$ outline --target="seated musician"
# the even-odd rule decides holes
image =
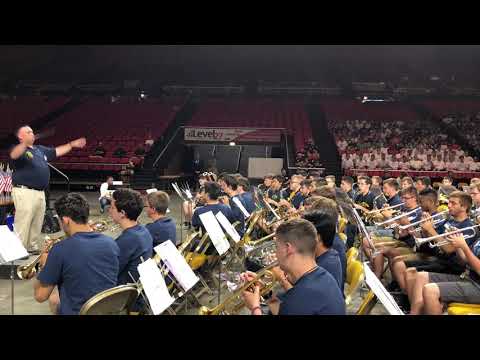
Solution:
[[[473,222],[478,222],[477,218],[480,214],[480,182],[474,184],[469,187],[469,193],[472,198],[472,206],[471,217]]]
[[[235,201],[235,198],[244,208],[245,205],[242,199],[238,193],[238,182],[234,176],[226,174],[222,179],[223,185],[222,189],[228,196],[227,203],[226,205],[230,206],[234,222],[239,222],[240,224],[237,229],[240,236],[243,236],[245,229],[245,216],[239,206]]]
[[[246,209],[250,214],[254,212],[255,211],[257,207],[256,207],[255,203],[251,189],[250,183],[248,179],[242,176],[241,176],[237,179],[238,183],[237,190],[240,198]]]
[[[465,262],[461,259],[463,258],[452,244],[445,244],[440,246],[440,250],[446,255],[441,256],[442,261],[437,261],[431,264],[430,268],[425,268],[426,271],[419,272],[414,268],[407,268],[405,277],[413,284],[410,288],[407,281],[407,292],[411,306],[411,314],[421,314],[423,310],[423,289],[425,285],[431,282],[436,282],[438,273],[458,275],[462,274],[465,270]],[[444,225],[446,233],[451,226],[457,229],[462,229],[474,226],[469,217],[470,208],[472,203],[471,196],[463,192],[458,191],[450,194],[448,206],[451,218]],[[427,236],[438,236],[437,232],[431,225],[423,228]],[[477,237],[475,236],[467,240],[468,247],[472,247],[476,241]],[[442,236],[434,240],[439,243],[445,239]],[[471,234],[473,230],[467,230],[466,233]],[[430,274],[434,275],[430,278]],[[438,280],[444,281],[442,278]]]
[[[34,283],[34,292],[35,300],[42,303],[49,299],[52,313],[62,315],[71,315],[78,314],[83,304],[95,295],[105,290],[116,287],[119,269],[120,249],[113,239],[102,234],[93,232],[88,224],[89,210],[88,202],[81,194],[71,193],[60,198],[55,202],[55,209],[67,238],[54,245],[49,252],[44,254],[40,261],[41,270]],[[58,291],[54,290],[57,285]]]
[[[303,219],[293,219],[280,225],[276,232],[276,253],[280,270],[276,272],[281,284],[287,284],[288,290],[278,298],[274,297],[269,303],[271,314],[278,315],[345,315],[346,309],[343,295],[337,283],[331,274],[316,264],[315,259],[315,254],[317,243],[317,232],[313,224]],[[243,295],[246,306],[251,310],[252,315],[262,315],[260,304],[260,286],[256,284],[253,292],[245,291]],[[255,273],[246,273],[241,276],[246,281],[252,281],[255,277]]]
[[[272,183],[274,176],[273,174],[269,174],[265,176],[262,184],[258,186],[258,188],[261,193],[261,194],[265,195],[269,189]]]
[[[401,188],[402,190],[407,188],[409,187],[413,187],[414,185],[413,179],[412,178],[408,176],[403,176],[401,180]]]
[[[200,215],[207,212],[212,211],[215,216],[218,212],[222,212],[228,220],[232,223],[235,221],[231,210],[229,206],[219,202],[219,198],[222,193],[221,186],[214,182],[206,182],[200,192],[205,201],[205,205],[201,207],[195,209],[192,218],[192,225],[197,231],[200,227],[203,233],[205,232],[205,228],[204,228],[200,219]]]
[[[162,191],[156,191],[158,192],[151,193],[147,195],[147,206],[146,211],[149,218],[153,220],[153,222],[146,225],[147,230],[149,231],[153,239],[153,248],[166,241],[171,240],[173,244],[176,244],[176,227],[174,219],[166,216],[170,201],[168,194]]]
[[[153,239],[149,232],[144,226],[139,224],[137,220],[143,210],[144,206],[143,200],[138,192],[130,189],[121,189],[114,192],[111,206],[109,212],[111,217],[123,230],[119,237],[117,237],[116,242],[120,249],[120,263],[118,281],[118,285],[126,284],[138,281],[139,275],[137,267],[142,262],[141,257],[146,261],[152,257],[153,253]]]
[[[334,188],[336,187],[336,180],[335,176],[331,175],[327,176],[326,175],[325,179],[327,183],[327,186]]]
[[[109,205],[110,201],[110,199],[108,195],[108,191],[109,187],[113,185],[113,177],[109,175],[106,182],[101,184],[100,189],[100,195],[99,199],[101,210],[99,211],[103,214],[105,210],[105,208]]]
[[[371,178],[367,176],[358,176],[358,184],[359,190],[356,194],[354,200],[355,208],[361,211],[359,214],[361,216],[369,211],[373,209],[375,195],[370,191],[371,182]],[[354,245],[355,237],[358,231],[356,225],[352,224],[347,224],[346,228],[347,242],[347,248],[350,248]]]
[[[402,291],[406,292],[407,287],[406,270],[408,268],[418,268],[432,264],[432,260],[425,260],[399,261],[395,260],[392,266],[392,275]],[[430,188],[419,193],[419,200],[422,211],[422,221],[437,214],[438,200],[438,195],[436,191]],[[430,222],[425,222],[419,225],[422,229],[421,233],[411,232],[417,237],[429,236],[427,235],[429,234],[423,231],[424,228],[429,229],[433,226],[437,233],[443,233],[446,220],[434,225]],[[416,249],[416,253],[423,253],[434,256],[439,256],[437,249],[432,249],[428,244],[424,244],[420,248]],[[433,262],[437,265],[443,260],[436,258]],[[414,229],[408,229],[411,231]]]
[[[325,213],[336,220],[335,223],[335,235],[331,247],[333,249],[337,252],[340,260],[342,272],[342,277],[341,288],[343,291],[343,284],[345,283],[346,279],[347,262],[346,255],[346,246],[343,240],[342,241],[337,232],[338,226],[338,220],[339,216],[337,203],[334,200],[319,196],[314,198],[316,199],[312,204],[310,211],[321,211]]]
[[[193,212],[195,208],[204,204],[204,202],[201,196],[199,190],[194,196],[194,201],[184,201],[182,205],[185,216],[184,226],[190,226],[192,218]],[[208,181],[212,181],[209,173],[203,173],[198,177],[199,189]]]
[[[418,193],[429,188],[431,188],[431,181],[429,177],[423,176],[421,177],[417,177],[415,183],[415,188],[417,189]]]
[[[340,188],[349,196],[349,198],[353,200],[355,196],[355,192],[353,189],[354,179],[349,176],[343,176],[341,182]]]
[[[463,276],[450,274],[432,273],[426,273],[425,278],[428,276],[428,282],[423,288],[423,298],[424,304],[423,309],[423,313],[427,315],[439,315],[443,314],[444,304],[453,303],[480,304],[480,240],[470,245],[466,241],[463,234],[456,234],[447,238],[450,244],[455,250],[459,260],[466,264],[466,271]]]
[[[332,246],[336,235],[336,227],[337,219],[332,217],[322,210],[315,210],[304,214],[303,218],[306,220],[311,222],[316,228],[318,236],[317,245],[315,253],[317,265],[325,269],[334,277],[343,294],[344,286],[344,272],[339,254]]]
[[[276,207],[278,207],[281,199],[281,193],[280,195],[281,188],[283,181],[283,177],[279,175],[275,176],[274,175],[271,185],[266,194],[267,194],[267,202],[272,205]]]
[[[303,182],[303,177],[300,175],[293,175],[290,180],[289,188],[290,192],[285,192],[285,196],[279,202],[280,206],[284,206],[288,209],[299,209],[300,205],[303,203],[304,199],[300,191],[301,185],[302,180]]]
[[[400,225],[404,225],[421,220],[422,211],[418,204],[418,193],[414,187],[409,187],[400,191],[401,199],[404,202],[403,213],[413,212],[411,215],[400,218],[395,222]],[[374,271],[378,278],[381,279],[384,269],[384,258],[387,257],[390,268],[393,263],[392,259],[402,254],[398,249],[390,247],[386,247],[378,251],[377,255],[373,260],[373,265]],[[412,248],[415,246],[415,242],[413,238],[407,230],[400,230],[398,236],[401,241],[405,242],[405,246]]]

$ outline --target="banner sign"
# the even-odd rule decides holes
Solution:
[[[266,129],[244,128],[211,128],[189,127],[185,127],[185,141],[212,142],[250,142],[273,143],[279,143],[282,129]]]

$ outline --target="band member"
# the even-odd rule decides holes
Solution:
[[[146,225],[147,230],[149,231],[153,239],[153,248],[166,241],[171,240],[173,244],[176,244],[176,227],[174,219],[166,216],[170,201],[168,194],[162,191],[156,191],[158,192],[151,193],[147,195],[147,207],[146,211],[149,218],[153,220],[153,222]]]
[[[383,192],[385,195],[387,199],[387,204],[389,207],[392,206],[400,205],[401,204],[401,200],[398,193],[399,185],[396,179],[392,178],[389,178],[383,182]]]
[[[304,199],[304,202],[310,195],[310,191],[312,190],[313,186],[313,182],[314,181],[306,179],[308,180],[303,180],[301,183],[300,192]]]
[[[50,251],[44,254],[40,261],[41,270],[34,283],[34,297],[40,304],[50,299],[50,306],[53,313],[61,315],[73,315],[78,314],[83,304],[93,296],[103,291],[116,286],[119,270],[120,249],[113,239],[102,234],[93,232],[88,224],[89,208],[87,200],[80,194],[72,193],[63,196],[56,201],[54,206],[60,220],[61,226],[67,237],[53,246]],[[58,292],[54,290],[57,285]]]
[[[364,211],[362,212],[367,212],[373,209],[374,195],[370,190],[371,185],[372,183],[370,177],[366,176],[359,176],[358,179],[359,192],[356,195],[354,200],[355,204],[355,208]]]
[[[38,145],[34,145],[35,137],[33,130],[28,126],[22,126],[16,132],[16,136],[19,142],[9,153],[13,167],[12,181],[13,185],[12,195],[15,207],[15,212],[14,227],[22,242],[24,247],[32,254],[39,254],[39,239],[44,219],[46,207],[45,192],[49,184],[50,171],[47,163],[67,154],[74,148],[83,148],[86,144],[85,138],[81,138],[70,142],[70,143],[53,148]]]
[[[307,213],[303,216],[304,219],[311,222],[315,227],[317,231],[317,246],[315,252],[317,266],[325,269],[333,276],[342,292],[343,294],[344,286],[344,278],[342,266],[338,252],[332,248],[336,233],[336,219],[332,218],[331,216],[320,210],[314,210],[314,211]]]
[[[453,181],[452,177],[448,176],[445,176],[442,181],[442,185],[447,187],[452,186],[453,186]]]
[[[275,270],[275,274],[280,277],[281,282],[288,290],[281,296],[273,298],[269,303],[272,314],[277,315],[345,315],[346,312],[344,298],[337,283],[330,273],[316,264],[315,259],[315,253],[317,242],[317,233],[315,227],[310,222],[303,219],[292,219],[280,225],[276,232],[276,254],[279,264],[279,269]],[[260,304],[260,286],[256,284],[253,292],[245,291],[243,295],[245,303],[253,315],[262,315]],[[253,281],[256,275],[252,273],[246,273],[241,276],[246,281]]]
[[[222,189],[228,196],[228,202],[229,203],[225,204],[230,206],[234,221],[238,221],[240,224],[238,228],[238,232],[242,237],[245,230],[245,216],[244,214],[235,200],[237,200],[241,205],[245,206],[241,198],[238,194],[238,181],[233,176],[229,175],[223,175],[223,185]]]
[[[477,183],[469,187],[469,193],[472,198],[472,209],[471,213],[472,221],[475,222],[477,221],[477,218],[480,214],[480,183]]]
[[[270,175],[265,176],[262,184],[258,186],[258,188],[261,192],[262,194],[266,194],[270,187],[272,183],[274,176],[273,174],[268,174]]]
[[[282,206],[284,206],[290,209],[291,208],[299,209],[300,205],[303,203],[304,199],[300,191],[302,180],[304,178],[298,175],[293,175],[290,180],[289,190],[290,190],[288,197],[282,199],[279,203]]]
[[[328,176],[327,175],[325,179],[327,183],[327,186],[335,188],[336,186],[336,180],[335,176],[331,175]]]
[[[417,177],[416,181],[415,182],[415,188],[416,188],[418,193],[426,189],[431,188],[431,181],[429,177],[424,176],[422,177]]]
[[[111,217],[123,230],[121,235],[115,240],[120,249],[120,261],[119,268],[118,285],[121,285],[138,281],[139,275],[137,268],[140,263],[142,258],[146,261],[152,257],[153,251],[153,239],[149,232],[144,226],[139,224],[137,220],[143,210],[144,206],[143,200],[138,192],[130,189],[121,189],[114,192],[112,196],[112,202],[109,211]]]
[[[340,188],[353,200],[355,196],[355,191],[353,190],[353,186],[354,182],[353,178],[352,178],[348,176],[343,176],[341,182]]]
[[[465,240],[463,234],[457,234],[447,238],[450,243],[455,250],[458,257],[466,266],[467,270],[464,276],[448,274],[432,273],[423,273],[428,283],[423,287],[424,311],[425,315],[442,315],[444,304],[453,303],[480,304],[480,240],[469,246]]]
[[[406,176],[401,179],[401,188],[402,190],[407,188],[409,187],[413,187],[414,185],[413,179],[411,177],[407,176]]]
[[[371,181],[372,179],[372,184],[370,190],[376,197],[382,193],[382,179],[378,176],[372,176]]]
[[[196,229],[202,228],[202,231],[205,232],[205,228],[203,226],[199,216],[204,213],[211,211],[216,215],[218,212],[222,212],[228,220],[232,223],[235,221],[230,207],[226,205],[219,202],[219,198],[222,193],[220,186],[216,183],[212,182],[206,182],[200,192],[201,196],[204,197],[205,205],[196,209],[192,217],[192,226]]]
[[[451,226],[457,229],[461,229],[474,226],[468,216],[472,201],[470,196],[464,192],[457,191],[450,195],[448,207],[451,218],[445,225],[445,230]],[[409,268],[406,275],[407,279],[413,277],[413,286],[409,289],[407,284],[408,296],[410,300],[411,308],[411,314],[422,314],[424,305],[423,290],[425,285],[438,279],[441,282],[445,280],[434,275],[430,279],[429,274],[436,274],[438,272],[416,272],[416,269]],[[447,261],[443,263],[442,273],[448,273],[456,275],[460,275],[465,269],[465,262],[462,260],[463,256],[456,251],[456,247],[452,245],[452,242],[459,246],[460,239],[456,241],[450,241],[450,244],[439,246],[444,253],[448,254]],[[428,236],[434,236],[438,235],[431,223],[425,226],[424,230]],[[467,241],[467,246],[472,247],[475,243],[478,237],[474,236]],[[440,238],[436,241],[441,241],[445,238]]]
[[[237,179],[238,183],[237,190],[240,197],[246,209],[250,214],[254,212],[256,209],[255,201],[254,200],[252,191],[249,180],[242,176]]]
[[[109,187],[113,185],[113,176],[108,176],[106,182],[101,184],[100,189],[100,196],[99,200],[101,209],[100,212],[103,214],[105,210],[106,206],[110,205],[110,199],[108,195],[108,193]]]
[[[199,206],[202,206],[203,204],[202,200],[199,194],[201,192],[200,191],[195,194],[195,196],[194,201],[185,201],[182,205],[185,216],[185,220],[184,226],[189,226],[191,223],[191,221],[194,209]],[[203,173],[199,176],[198,180],[199,186],[200,189],[207,181],[214,181],[212,180],[211,179],[211,174],[209,173]]]

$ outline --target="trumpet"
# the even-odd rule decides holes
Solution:
[[[51,242],[46,246],[45,246],[41,253],[32,261],[29,264],[20,266],[17,267],[17,275],[19,279],[23,280],[27,280],[34,276],[40,270],[39,265],[40,260],[43,255],[49,252],[54,245],[67,237],[68,236],[64,235],[57,238],[51,238],[47,236],[45,240]]]
[[[403,213],[397,216],[380,223],[375,223],[375,225],[380,227],[384,227],[388,229],[394,229],[398,227],[400,225],[395,222],[397,221],[404,217],[408,217],[409,221],[411,221],[415,219],[418,208],[415,209],[410,211],[406,213]]]
[[[232,314],[237,314],[245,305],[242,295],[244,291],[251,290],[256,283],[260,283],[260,295],[261,297],[266,295],[273,289],[277,282],[277,281],[274,275],[270,270],[278,265],[278,262],[275,262],[257,273],[256,277],[238,288],[222,302],[214,308],[210,308],[202,306],[199,311],[199,315],[219,315],[223,314],[227,315]]]
[[[423,238],[414,238],[415,242],[417,248],[426,243],[429,243],[429,246],[432,248],[444,246],[449,244],[449,241],[445,238],[449,236],[467,231],[473,231],[469,234],[463,234],[465,239],[466,240],[474,237],[477,235],[475,229],[480,227],[480,225],[474,225],[474,226],[462,228],[463,229],[458,229],[451,227],[448,229],[454,229],[445,233],[429,237]],[[444,240],[433,243],[432,242],[436,240],[444,237]]]
[[[401,230],[406,230],[414,226],[414,230],[421,230],[421,225],[426,222],[432,220],[433,222],[434,227],[436,227],[447,219],[449,215],[449,211],[447,210],[442,212],[441,212],[434,215],[428,218],[406,225],[399,226],[400,231]]]
[[[366,214],[367,216],[370,215],[378,213],[385,211],[392,210],[399,208],[405,205],[406,204],[402,203],[400,204],[391,206],[383,208],[370,211],[369,210]]]

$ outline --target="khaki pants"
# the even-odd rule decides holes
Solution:
[[[40,241],[42,227],[43,225],[46,207],[45,198],[45,193],[41,191],[19,188],[14,187],[12,193],[15,208],[14,227],[22,242],[24,247],[29,251],[39,250],[43,242]]]

